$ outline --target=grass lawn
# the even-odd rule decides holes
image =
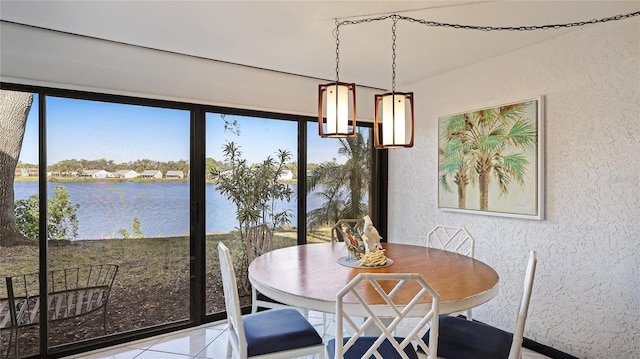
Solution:
[[[53,270],[108,263],[120,265],[114,282],[108,306],[108,334],[128,331],[189,318],[189,237],[169,237],[164,238],[116,239],[69,241],[50,241],[48,246],[49,268]],[[210,235],[206,236],[206,313],[224,312],[224,302],[218,258],[217,245],[221,240],[230,247],[236,264],[243,257],[244,241],[235,238],[232,233]],[[91,314],[84,317],[56,322],[50,326],[50,345],[59,345],[97,337],[103,335],[100,315]],[[38,246],[16,246],[12,247],[0,247],[0,276],[8,276],[37,272],[39,251]],[[37,350],[38,334],[37,326],[21,331],[21,347],[31,350]],[[295,231],[274,233],[274,244],[276,248],[295,245],[297,236]],[[250,293],[240,289],[243,305],[250,305]],[[6,348],[9,330],[2,330],[0,334],[2,347]],[[7,298],[5,284],[0,285],[0,298]]]

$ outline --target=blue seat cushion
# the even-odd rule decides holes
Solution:
[[[247,344],[248,357],[264,354],[307,347],[322,344],[322,339],[313,326],[297,310],[290,308],[265,311],[243,317],[243,322]]]
[[[348,349],[344,354],[344,358],[347,359],[355,358],[360,359],[379,337],[361,337],[356,340],[355,344]],[[391,359],[402,358],[395,348],[391,344],[388,339],[385,339],[378,349],[378,351],[384,359]],[[404,350],[405,354],[411,359],[417,359],[418,357],[414,347],[410,343]],[[335,339],[331,339],[327,345],[328,354],[330,359],[333,359],[335,355]],[[404,338],[395,337],[397,342],[401,342]],[[350,338],[343,338],[343,343],[346,343]],[[373,354],[369,359],[374,359]]]
[[[455,317],[442,315],[439,320],[438,341],[438,348],[437,353],[438,357],[450,359],[507,359],[510,351],[513,336],[512,334],[486,324]],[[428,331],[422,339],[428,344],[430,331]]]

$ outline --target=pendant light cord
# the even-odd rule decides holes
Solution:
[[[414,18],[408,16],[404,16],[396,14],[386,15],[377,17],[352,20],[346,20],[339,22],[336,19],[336,27],[344,25],[353,25],[391,19],[395,22],[398,20],[402,20],[432,27],[442,27],[467,30],[490,31],[526,31],[545,30],[566,28],[577,27],[594,24],[620,20],[640,16],[640,11],[639,11],[607,17],[599,19],[593,19],[586,21],[581,21],[568,23],[539,25],[511,26],[490,26],[470,25],[446,23]]]
[[[336,40],[336,86],[338,86],[339,80],[339,47],[340,43],[339,36],[339,28],[340,24],[337,18],[336,17],[335,22],[336,27],[334,31],[334,36]]]
[[[398,16],[394,15],[392,15],[393,24],[392,27],[392,94],[395,94],[396,72],[396,25],[398,20]]]

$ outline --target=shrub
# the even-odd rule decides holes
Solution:
[[[48,199],[47,212],[48,216],[47,231],[47,239],[62,239],[69,240],[78,238],[78,226],[77,211],[80,205],[71,203],[69,194],[64,186],[54,186],[53,191],[53,197]],[[15,201],[14,211],[17,225],[21,232],[30,239],[38,240],[39,236],[39,194],[34,194],[26,200],[19,200]]]

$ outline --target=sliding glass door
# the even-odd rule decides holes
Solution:
[[[224,312],[224,301],[217,255],[217,245],[221,241],[230,248],[233,255],[242,305],[250,305],[250,284],[246,275],[249,263],[247,241],[248,234],[260,225],[266,225],[273,234],[274,248],[297,245],[296,225],[298,216],[296,199],[298,170],[297,165],[297,122],[276,119],[207,113],[206,118],[206,210],[207,294],[206,307],[207,313]]]
[[[189,259],[189,219],[190,210],[189,197],[190,115],[189,111],[56,97],[47,97],[47,208],[49,220],[47,238],[48,247],[49,299],[56,305],[71,307],[71,313],[65,309],[52,309],[49,326],[49,346],[55,346],[95,338],[103,335],[130,331],[189,319]],[[88,289],[102,286],[102,290]]]

